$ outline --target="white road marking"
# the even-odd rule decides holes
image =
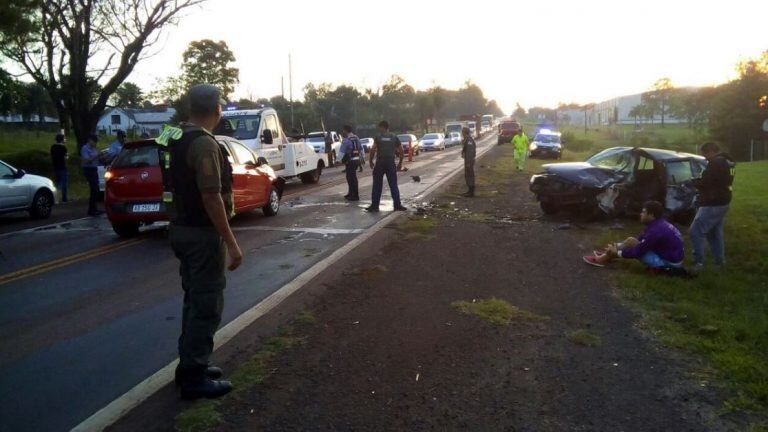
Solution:
[[[215,345],[214,350],[225,344],[241,331],[258,319],[273,309],[292,294],[300,289],[323,271],[330,267],[344,256],[402,215],[407,212],[394,212],[389,214],[346,244],[335,251],[330,255],[317,263],[288,283],[220,329],[216,334],[214,339]],[[178,363],[176,359],[88,418],[71,430],[82,432],[101,431],[111,425],[166,385],[173,381],[175,368]],[[430,193],[463,171],[457,169],[432,185],[419,195],[423,197]],[[486,153],[493,145],[489,145],[477,154],[477,160]]]
[[[362,228],[358,229],[343,229],[323,228],[301,227],[281,227],[259,226],[249,226],[245,227],[235,227],[231,230],[235,232],[244,231],[274,231],[297,232],[305,232],[325,235],[344,234],[360,234],[366,230]]]

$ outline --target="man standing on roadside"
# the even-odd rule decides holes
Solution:
[[[345,166],[345,170],[348,187],[348,193],[344,198],[350,201],[359,201],[357,170],[360,166],[360,160],[362,156],[362,147],[358,137],[352,131],[352,127],[345,124],[342,128],[342,133],[343,139],[340,150],[340,154],[342,162]]]
[[[693,181],[699,192],[698,210],[690,228],[690,237],[692,242],[694,265],[692,271],[697,272],[703,269],[704,263],[704,243],[708,241],[716,265],[721,266],[725,264],[724,240],[724,220],[727,213],[732,196],[731,186],[733,181],[732,169],[734,164],[728,155],[720,152],[719,147],[714,142],[709,142],[702,145],[701,150],[702,155],[707,159],[708,163],[700,178]]]
[[[335,165],[335,161],[333,153],[333,140],[332,135],[330,131],[326,131],[324,136],[325,150],[328,159],[329,167],[333,167]]]
[[[223,306],[223,291],[226,285],[225,260],[229,257],[227,268],[234,271],[244,258],[228,223],[233,209],[232,186],[232,167],[211,132],[219,122],[223,103],[219,89],[207,83],[191,87],[189,91],[189,120],[163,134],[157,141],[161,144],[167,143],[170,157],[164,183],[172,193],[172,204],[169,210],[171,223],[169,235],[171,246],[180,263],[180,272],[183,292],[182,328],[178,343],[179,364],[176,370],[176,382],[180,387],[183,399],[214,398],[227,394],[232,388],[230,381],[220,380],[222,370],[208,363],[213,349],[215,333],[220,323]]]
[[[476,153],[476,143],[472,136],[469,128],[465,127],[462,130],[462,135],[463,139],[462,144],[462,151],[461,156],[464,160],[464,166],[465,180],[469,190],[461,196],[468,197],[474,197],[475,185],[475,179],[474,168]]]
[[[91,216],[97,216],[102,213],[97,209],[97,203],[99,191],[98,165],[99,153],[97,147],[98,137],[94,134],[90,134],[87,139],[86,143],[82,147],[80,153],[82,170],[89,187],[89,203],[87,215]]]
[[[50,151],[55,177],[56,186],[59,190],[61,194],[61,202],[65,204],[68,200],[68,173],[67,168],[68,150],[65,143],[65,138],[64,134],[60,133],[55,136],[55,143],[51,146]]]
[[[383,177],[386,175],[394,206],[394,210],[399,211],[403,211],[408,210],[401,204],[397,178],[397,171],[402,169],[403,158],[404,156],[401,143],[396,135],[389,132],[389,125],[387,121],[381,121],[378,126],[379,130],[379,134],[374,138],[374,142],[370,152],[369,163],[373,171],[372,201],[370,206],[365,209],[369,212],[378,212],[381,196],[383,189]],[[395,165],[395,156],[398,156],[398,163]]]
[[[522,171],[525,167],[525,165],[529,143],[528,138],[525,134],[521,128],[516,134],[513,138],[512,141],[514,148],[514,156],[516,163],[518,171]]]

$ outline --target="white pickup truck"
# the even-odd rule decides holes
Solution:
[[[303,140],[299,141],[293,140],[286,136],[282,128],[276,111],[272,108],[241,110],[227,110],[222,113],[222,121],[213,133],[233,137],[252,149],[258,156],[266,158],[269,164],[275,171],[277,175],[284,178],[299,177],[303,183],[318,183],[323,168],[327,166],[326,154],[318,154],[310,143]]]

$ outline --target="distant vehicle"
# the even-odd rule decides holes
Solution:
[[[480,135],[475,122],[470,122],[472,121],[468,122],[468,127],[470,131],[471,136],[475,138],[478,138]]]
[[[483,121],[482,123],[481,121],[481,133],[485,134],[485,133],[489,132],[491,128],[491,124],[487,121]]]
[[[325,132],[317,131],[318,132],[313,132],[307,135],[307,142],[311,144],[314,149],[316,153],[325,153]],[[338,133],[331,131],[332,146],[332,150],[335,161],[336,159],[336,155],[340,152],[341,144],[341,137]]]
[[[362,138],[361,137],[360,142],[363,148],[366,153],[367,154],[373,146],[374,140],[373,138]]]
[[[430,133],[424,135],[421,139],[419,145],[420,149],[427,151],[432,150],[445,150],[446,147],[444,134],[440,133]]]
[[[500,122],[498,126],[498,144],[501,144],[511,142],[514,135],[522,129],[520,124],[514,120],[505,120]]]
[[[544,129],[542,129],[535,136],[529,147],[530,158],[547,158],[560,159],[562,155],[563,150],[560,133]]]
[[[446,136],[444,142],[447,147],[451,147],[456,145],[460,145],[462,141],[461,134],[457,132],[452,132]]]
[[[419,142],[416,136],[412,134],[401,134],[397,136],[402,145],[403,150],[406,156],[408,155],[413,147],[413,155],[418,155],[420,152]]]
[[[22,169],[17,169],[0,160],[0,213],[4,213],[20,211],[28,211],[33,218],[43,219],[50,217],[55,200],[56,188],[50,179],[40,176],[28,174]]]
[[[544,213],[553,214],[564,209],[574,209],[584,214],[601,215],[639,214],[645,201],[654,200],[662,202],[670,216],[682,222],[690,222],[696,210],[695,202],[696,190],[689,180],[699,177],[707,162],[702,156],[660,149],[644,148],[616,147],[604,150],[591,157],[585,162],[544,164],[544,173],[533,175],[530,181],[530,189],[536,196]]]
[[[278,176],[285,178],[299,177],[303,183],[318,183],[323,169],[328,163],[326,155],[316,153],[314,148],[306,141],[293,139],[284,133],[276,111],[272,108],[240,110],[227,108],[222,114],[222,120],[214,130],[215,134],[234,138],[256,153],[260,157],[264,157]]]
[[[446,123],[444,134],[445,136],[449,136],[450,133],[455,132],[459,133],[460,134],[462,129],[467,126],[468,121],[454,121]]]
[[[107,185],[105,196],[105,207],[108,218],[115,232],[122,237],[129,237],[137,235],[141,226],[168,219],[165,204],[162,199],[163,183],[160,161],[161,147],[152,139],[127,143],[106,173]],[[265,158],[260,157],[238,140],[224,136],[215,137],[223,147],[233,168],[233,195],[235,212],[239,214],[260,208],[266,216],[273,216],[278,213],[285,182],[284,178],[278,177]]]
[[[481,117],[481,124],[485,122],[487,122],[489,127],[489,129],[493,127],[495,120],[495,119],[494,115],[490,114],[486,114]]]

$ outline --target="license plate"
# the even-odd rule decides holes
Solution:
[[[136,213],[147,212],[159,212],[160,210],[160,203],[154,203],[152,204],[134,204],[132,208],[132,212]]]

